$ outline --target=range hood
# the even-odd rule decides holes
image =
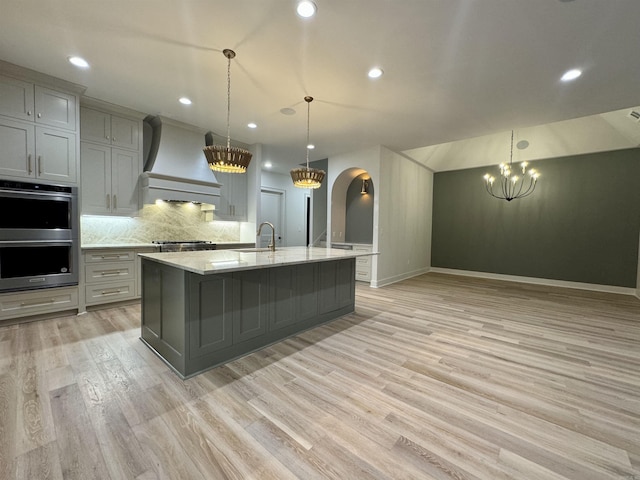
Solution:
[[[220,186],[214,174],[209,168],[203,150],[205,143],[205,133],[194,127],[159,116],[147,116],[144,120],[144,149],[145,161],[140,180],[142,203],[151,204],[159,200],[205,203],[215,205],[219,204]]]

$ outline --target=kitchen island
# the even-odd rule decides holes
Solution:
[[[251,249],[141,254],[142,268],[142,308],[141,339],[175,370],[182,378],[186,378],[274,343],[295,334],[354,311],[355,303],[355,258],[373,253],[323,248],[289,247],[271,251],[267,249]]]

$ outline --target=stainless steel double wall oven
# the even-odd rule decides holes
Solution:
[[[77,188],[72,186],[50,185],[0,179],[0,292],[25,290],[78,284],[79,251],[78,200]]]

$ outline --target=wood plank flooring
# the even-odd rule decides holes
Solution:
[[[358,284],[355,313],[183,382],[139,340],[140,306],[110,308],[85,314],[0,328],[0,479],[435,479],[640,480],[640,300],[634,297],[430,274],[377,290]]]

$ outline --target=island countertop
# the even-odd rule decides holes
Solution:
[[[274,252],[268,251],[241,251],[248,249],[226,250],[215,250],[184,252],[140,253],[140,257],[195,273],[203,275],[245,270],[252,270],[280,266],[352,258],[360,256],[377,255],[377,252],[367,252],[317,247],[281,247]]]

